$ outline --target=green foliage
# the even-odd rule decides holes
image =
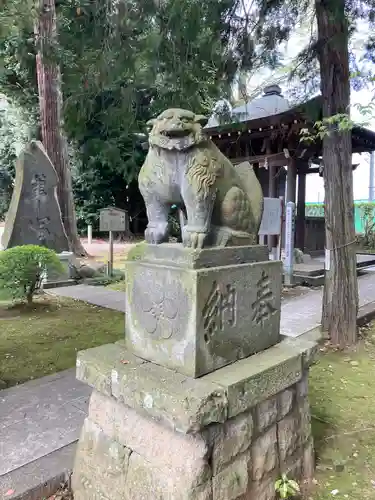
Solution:
[[[31,304],[34,295],[41,287],[43,277],[47,270],[54,271],[62,270],[62,266],[55,252],[47,248],[34,245],[26,245],[8,249],[0,253],[0,289],[2,288],[9,291],[14,299],[25,299]]]
[[[243,12],[238,0],[162,0],[164,2],[127,0],[114,3],[97,0],[60,0],[56,2],[58,18],[58,46],[50,47],[45,57],[54,57],[62,68],[65,130],[76,153],[73,174],[78,217],[81,224],[95,221],[98,209],[109,203],[127,209],[131,217],[135,217],[143,207],[133,186],[145,154],[140,145],[139,133],[145,132],[147,120],[167,107],[174,106],[191,108],[198,113],[209,113],[216,99],[230,95],[230,87],[239,67],[249,69],[254,72],[265,62],[274,66],[279,56],[276,45],[287,31],[276,32],[270,24],[261,29],[257,15],[262,10],[262,1],[257,1],[251,16]],[[2,0],[0,12],[0,67],[0,89],[14,101],[31,111],[37,105],[34,23],[38,3],[32,0]],[[127,184],[132,187],[125,194]],[[256,32],[257,44],[253,43]]]
[[[315,122],[313,129],[302,128],[300,132],[301,137],[300,141],[305,143],[310,144],[319,140],[323,140],[327,135],[331,134],[335,131],[339,131],[341,132],[351,130],[356,124],[351,120],[349,115],[343,113],[331,116]]]
[[[374,81],[373,65],[375,58],[375,38],[374,34],[375,12],[375,3],[371,0],[347,0],[343,1],[331,0],[324,2],[324,8],[330,23],[337,25],[337,33],[334,39],[319,38],[317,27],[316,8],[322,2],[314,2],[294,0],[271,2],[264,1],[263,15],[265,24],[268,24],[278,17],[273,25],[276,32],[280,31],[278,25],[282,24],[284,11],[288,13],[288,31],[284,38],[288,38],[290,33],[298,34],[301,40],[302,48],[290,65],[288,95],[297,103],[304,101],[321,91],[320,65],[318,59],[319,53],[327,43],[335,53],[337,57],[340,53],[347,61],[349,53],[350,82],[352,90],[356,91],[366,88],[373,88]],[[362,104],[357,107],[368,119],[370,115],[374,116],[374,94],[370,104]],[[349,37],[349,47],[342,44],[342,35]],[[340,121],[343,117],[341,113],[348,111],[344,109],[332,120]],[[340,36],[339,23],[345,26]],[[348,117],[343,119],[348,122]],[[332,110],[333,115],[336,110]]]
[[[168,221],[170,229],[170,236],[180,242],[182,241],[180,225],[178,219],[178,217],[174,214],[170,214],[168,218]]]
[[[281,478],[275,482],[275,490],[279,495],[281,499],[290,499],[294,497],[300,492],[300,488],[297,482],[288,478],[286,474],[284,473]]]
[[[145,123],[165,108],[174,106],[190,108],[199,113],[208,113],[215,100],[227,92],[235,74],[239,61],[234,49],[228,49],[227,32],[230,28],[227,20],[233,1],[227,0],[200,2],[193,0],[165,1],[159,5],[153,1],[119,3],[119,14],[111,16],[106,2],[62,2],[59,8],[59,35],[65,105],[65,127],[70,139],[78,151],[78,161],[74,179],[75,195],[79,220],[96,222],[98,209],[106,205],[115,205],[128,211],[132,219],[143,209],[143,203],[134,185],[146,153],[141,149],[139,134],[146,131]]]
[[[37,116],[38,102],[37,79],[36,68],[34,26],[33,21],[35,14],[33,10],[36,2],[33,0],[20,0],[4,1],[0,1],[0,92],[4,93],[11,101],[21,106],[24,110]]]
[[[176,238],[177,242],[182,242],[182,238],[180,220],[179,211],[176,206],[173,206],[168,218],[169,228],[171,238]]]
[[[21,149],[27,142],[30,136],[30,131],[34,127],[33,117],[27,116],[20,111],[20,109],[10,103],[0,95],[0,220],[4,219],[10,200],[12,192],[15,170],[15,161]]]
[[[78,220],[81,225],[96,222],[98,209],[106,205],[115,205],[127,210],[133,219],[144,207],[134,184],[145,155],[140,145],[147,120],[167,107],[174,106],[191,108],[198,113],[210,113],[216,99],[230,97],[230,87],[239,69],[255,72],[264,65],[276,68],[281,60],[279,44],[288,38],[292,30],[311,9],[311,2],[294,0],[270,2],[255,0],[249,9],[237,0],[162,0],[104,2],[100,0],[60,0],[56,2],[58,19],[58,45],[51,48],[45,56],[55,58],[61,66],[64,101],[64,127],[74,152],[73,177]],[[35,0],[2,0],[0,8],[0,90],[35,117],[38,101],[36,78],[34,22],[37,15]],[[317,81],[316,40],[313,35],[304,54],[294,63],[299,71],[292,70],[291,78],[304,76],[306,82]],[[333,126],[348,129],[352,124],[345,114],[316,124],[314,131],[307,131],[302,139],[309,141],[322,137]],[[348,1],[348,16],[365,17],[359,6],[367,4],[365,0]],[[357,71],[352,78],[362,78],[362,73]],[[315,77],[306,74],[313,69]]]
[[[358,242],[361,246],[367,249],[375,250],[375,203],[367,202],[369,203],[361,203],[357,205],[358,209],[359,209],[363,227],[363,233],[357,236]]]

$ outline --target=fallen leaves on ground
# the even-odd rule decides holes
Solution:
[[[69,484],[68,483],[66,484],[61,486],[60,490],[56,493],[48,498],[47,500],[73,500],[73,494]]]

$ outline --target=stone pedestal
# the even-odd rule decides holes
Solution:
[[[314,461],[307,390],[308,370],[315,354],[315,344],[297,339],[284,339],[276,345],[262,352],[228,365],[198,379],[194,379],[135,356],[126,350],[122,342],[99,347],[79,353],[77,361],[77,378],[94,388],[87,417],[79,441],[73,476],[74,499],[80,500],[276,500],[274,482],[285,471],[289,477],[301,482],[312,478]]]
[[[73,479],[75,500],[275,500],[275,482],[284,471],[296,480],[311,479],[313,471],[313,451],[307,390],[308,370],[315,352],[315,344],[299,339],[280,339],[281,263],[268,260],[268,250],[263,245],[193,250],[177,245],[152,245],[142,244],[130,252],[126,266],[126,332],[124,341],[84,351],[77,357],[77,378],[94,388],[86,421],[79,441]]]
[[[191,250],[175,244],[151,245],[144,244],[137,247],[129,255],[125,268],[126,288],[126,347],[136,355],[189,376],[198,377],[270,347],[279,341],[279,330],[282,278],[280,261],[269,261],[266,247],[257,245],[251,246]]]
[[[63,252],[59,254],[58,255],[59,259],[63,267],[63,272],[60,274],[59,279],[71,279],[72,277],[71,267],[74,256],[73,252]]]
[[[74,258],[74,253],[65,251],[57,255],[59,259],[62,266],[62,269],[58,271],[52,269],[52,270],[47,269],[46,276],[45,275],[44,285],[48,287],[48,285],[53,284],[65,283],[72,279],[71,264]]]

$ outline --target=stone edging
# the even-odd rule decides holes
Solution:
[[[359,307],[357,318],[357,326],[361,327],[367,324],[375,318],[375,301],[371,301]],[[320,326],[311,329],[305,332],[296,338],[316,342],[322,340],[327,340],[328,338],[322,330]],[[293,337],[281,336],[284,338],[291,338]]]
[[[247,410],[299,381],[305,369],[313,363],[317,348],[315,343],[304,340],[287,338],[267,350],[244,359],[197,379],[190,378],[163,367],[138,358],[125,349],[122,343],[110,344],[79,352],[77,358],[77,378],[107,396],[112,396],[120,402],[184,434],[195,433],[212,423],[221,423]]]

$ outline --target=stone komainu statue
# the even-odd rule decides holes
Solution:
[[[183,246],[195,248],[206,246],[244,245],[255,243],[263,212],[263,196],[261,187],[251,165],[247,162],[235,167],[204,134],[203,127],[206,122],[206,118],[186,110],[178,109],[168,109],[149,122],[150,129],[148,154],[139,175],[139,187],[145,202],[149,221],[145,234],[146,242],[156,244],[168,241],[168,216],[172,204],[177,205],[188,217],[182,229]]]

